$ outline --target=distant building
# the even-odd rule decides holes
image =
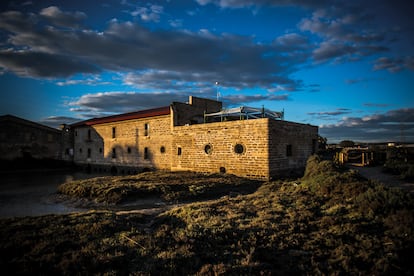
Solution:
[[[11,160],[19,158],[55,159],[60,159],[61,155],[61,131],[57,129],[51,128],[34,122],[10,115],[0,116],[0,159],[7,160]]]
[[[73,145],[64,145],[68,152],[73,148],[73,161],[77,164],[99,169],[108,168],[115,172],[133,172],[145,169],[158,169],[176,171],[217,172],[234,174],[240,176],[257,179],[270,179],[305,167],[307,158],[317,150],[318,127],[281,120],[284,114],[261,109],[242,108],[238,110],[222,110],[222,102],[189,96],[188,103],[174,102],[169,106],[83,121],[70,125],[70,131],[73,136]]]

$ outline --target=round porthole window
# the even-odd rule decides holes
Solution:
[[[206,154],[211,154],[213,150],[212,146],[210,144],[206,144],[208,145],[205,145],[204,150]]]
[[[243,145],[239,143],[235,145],[234,148],[234,152],[237,154],[243,154],[245,152],[245,148],[244,145]]]

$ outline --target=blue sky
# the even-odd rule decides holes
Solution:
[[[243,105],[268,108],[277,111],[284,109],[286,120],[317,125],[320,133],[331,143],[347,140],[374,142],[399,141],[414,142],[414,22],[411,18],[412,7],[403,0],[385,1],[269,0],[265,1],[233,0],[153,1],[108,0],[102,1],[2,1],[0,13],[0,83],[1,91],[0,114],[11,114],[52,126],[102,116],[168,105],[173,101],[186,101],[190,95],[215,99],[218,89],[225,106],[231,107]]]

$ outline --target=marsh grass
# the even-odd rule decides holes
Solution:
[[[58,187],[59,193],[72,197],[93,200],[100,203],[117,204],[147,198],[151,196],[156,196],[165,201],[171,202],[217,198],[231,192],[236,193],[250,193],[257,189],[261,182],[257,181],[253,181],[231,175],[209,174],[186,172],[147,172],[132,176],[100,177],[91,179],[68,182]]]
[[[414,201],[412,195],[399,190],[387,188],[379,184],[365,180],[353,171],[342,171],[330,163],[313,156],[309,161],[304,177],[293,181],[276,181],[263,183],[258,189],[249,194],[228,194],[212,200],[188,203],[156,215],[145,215],[133,213],[95,212],[67,215],[1,220],[0,224],[2,267],[11,269],[19,273],[52,274],[80,274],[197,275],[246,275],[250,274],[305,275],[334,274],[382,275],[386,274],[409,275],[414,273],[414,267],[410,257],[414,249]],[[135,177],[119,178],[115,181],[131,184],[140,182],[158,186],[150,183],[170,183],[171,187],[157,188],[166,190],[176,198],[191,198],[201,190],[209,192],[209,182],[201,177],[197,180],[189,173],[187,178],[173,174],[165,176],[146,174],[138,181]],[[226,183],[230,180],[222,175],[212,176],[213,181]],[[197,184],[206,188],[198,189]]]

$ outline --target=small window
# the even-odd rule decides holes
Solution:
[[[182,154],[182,148],[180,147],[178,147],[177,151],[177,155],[181,156]]]
[[[116,127],[112,127],[112,138],[116,138]]]
[[[161,146],[160,148],[160,152],[163,153],[165,153],[166,150],[164,146]]]
[[[209,155],[212,154],[213,149],[211,145],[212,144],[207,144],[206,146],[205,144],[204,151],[205,153]]]
[[[290,144],[286,146],[286,156],[292,156],[292,145]]]
[[[127,149],[127,153],[130,154],[131,154],[131,148],[129,146]]]
[[[234,147],[234,152],[237,154],[243,154],[245,152],[245,148],[244,145],[240,144],[236,144]]]
[[[144,149],[144,159],[147,159],[145,160],[149,159],[149,150],[146,146]]]
[[[114,147],[112,150],[112,158],[116,158],[116,150]]]
[[[145,123],[144,128],[144,136],[149,136],[149,124],[147,123]]]
[[[82,148],[79,148],[79,153],[82,153]]]
[[[91,148],[88,148],[87,151],[87,158],[91,158]]]
[[[102,153],[102,148],[99,148],[99,153]]]
[[[86,139],[91,140],[91,131],[92,130],[88,129],[88,133],[87,134],[88,138]]]
[[[75,136],[78,136],[78,132],[76,130],[75,132]]]

